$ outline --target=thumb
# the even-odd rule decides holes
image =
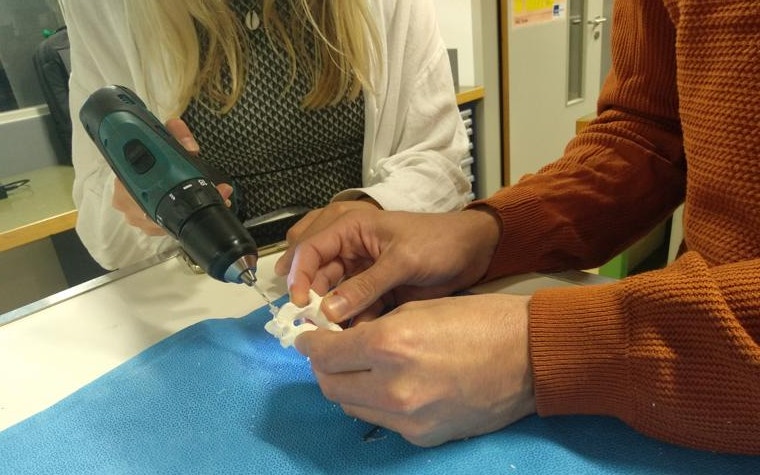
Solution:
[[[226,200],[228,200],[232,194],[234,190],[234,188],[230,185],[226,183],[219,183],[221,184],[217,185],[217,189],[221,196]]]
[[[189,128],[183,120],[179,118],[168,119],[165,125],[166,128],[171,134],[186,150],[192,154],[197,154],[200,150],[199,146]]]
[[[376,263],[366,270],[345,280],[325,296],[321,305],[321,309],[332,322],[341,322],[357,315],[375,303],[385,294],[404,281],[404,273],[400,265],[390,265],[387,259],[379,259]]]

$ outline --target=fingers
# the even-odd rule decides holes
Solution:
[[[326,291],[342,279],[348,278],[323,299],[322,310],[332,322],[342,322],[362,312],[390,290],[406,280],[409,269],[392,263],[404,261],[392,252],[383,254],[384,237],[377,237],[371,226],[377,216],[366,213],[347,212],[333,224],[329,231],[323,230],[311,236],[296,247],[288,250],[276,263],[276,272],[282,275],[289,269],[288,286],[292,301],[297,304],[308,302],[308,288],[315,288],[320,294],[323,287]],[[359,203],[360,207],[374,207],[368,203]],[[365,227],[370,231],[364,232]]]
[[[387,302],[383,299],[375,302],[366,309],[352,318],[350,321],[350,326],[356,326],[362,323],[373,321],[383,314],[387,308],[391,308],[394,304],[391,302]],[[387,300],[391,300],[389,295]]]
[[[146,234],[152,236],[158,236],[166,234],[165,230],[156,224],[143,210],[132,197],[118,178],[114,178],[114,191],[112,199],[112,206],[117,210],[123,213],[127,223],[142,230]]]
[[[330,321],[342,322],[359,314],[367,309],[392,289],[406,281],[406,270],[390,263],[394,260],[381,257],[373,265],[345,280],[325,296],[321,308]],[[308,302],[308,291],[311,287],[321,294],[336,285],[342,278],[351,272],[341,260],[329,257],[336,255],[338,248],[334,251],[327,247],[322,247],[322,253],[308,246],[302,246],[294,258],[288,278],[288,286],[292,301],[298,305],[302,305]],[[333,259],[324,264],[322,255],[326,259]],[[278,265],[284,264],[278,261]]]
[[[146,235],[153,236],[160,236],[166,234],[166,231],[149,218],[146,214],[143,214],[142,217],[137,218],[133,217],[128,217],[127,222],[131,225],[140,228]]]
[[[407,271],[391,263],[392,259],[386,259],[383,254],[372,266],[344,281],[324,298],[321,307],[326,316],[332,321],[337,322],[356,316],[382,298],[382,296],[399,285],[405,283]]]
[[[323,296],[343,277],[345,272],[341,262],[337,261],[328,262],[312,279],[301,274],[300,276],[291,280],[289,275],[288,285],[291,301],[298,306],[303,306],[308,304],[309,300],[309,289],[313,289],[318,294]]]
[[[326,235],[317,245],[305,243],[298,248],[298,252],[294,254],[286,254],[280,257],[275,267],[283,274],[288,274],[288,286],[292,301],[298,305],[299,303],[308,302],[308,289],[313,286],[327,265],[327,269],[338,274],[342,274],[343,270],[338,259],[341,247],[340,236]],[[325,292],[330,286],[329,277],[323,284],[327,284],[324,289]],[[316,288],[317,293],[324,294]]]
[[[309,212],[297,222],[288,229],[286,236],[286,241],[288,244],[288,248],[283,255],[278,260],[275,266],[275,272],[279,275],[286,275],[290,268],[297,245],[305,237],[309,234],[314,234],[314,229],[311,229],[313,224],[317,221],[322,213],[324,208],[320,208]]]
[[[323,212],[324,208],[321,208],[310,211],[297,222],[290,227],[287,232],[286,239],[291,248],[295,248],[295,245],[306,237],[307,233]],[[313,229],[307,234],[314,234],[314,230]]]
[[[309,291],[313,285],[309,279],[297,279],[294,283],[289,285],[290,300],[295,306],[303,307],[309,304]],[[315,289],[316,292],[321,295],[320,292]]]
[[[275,274],[280,276],[284,276],[288,274],[290,270],[296,250],[296,246],[289,243],[289,246],[283,254],[283,255],[279,257],[275,264]]]
[[[343,373],[350,373],[370,370],[371,366],[366,354],[363,341],[364,329],[357,327],[338,332],[320,329],[301,333],[295,340],[294,345],[298,351],[310,359],[313,369],[318,372],[333,375]]]
[[[369,199],[369,201],[361,200],[333,202],[322,208],[311,211],[288,230],[287,241],[292,246],[323,230],[328,227],[342,216],[348,212],[362,209],[375,210],[379,207],[374,200]]]
[[[174,138],[189,152],[193,155],[197,155],[200,151],[200,148],[192,133],[186,123],[181,118],[172,118],[165,123],[165,127]],[[233,206],[230,197],[234,190],[232,186],[226,183],[222,183],[216,186],[227,207]]]
[[[285,275],[289,271],[297,245],[301,242],[331,226],[336,221],[348,212],[363,209],[368,209],[375,210],[380,207],[375,201],[368,197],[355,201],[342,201],[330,203],[326,207],[310,211],[300,220],[291,227],[287,233],[287,241],[290,247],[278,261],[275,267],[275,272],[279,275]]]
[[[165,125],[166,128],[173,137],[189,152],[196,155],[200,150],[199,146],[190,130],[184,121],[178,118],[168,119]]]
[[[277,261],[275,265],[275,274],[282,276],[287,275],[290,269],[296,249],[298,238],[311,224],[317,217],[320,212],[321,214],[321,209],[317,209],[309,212],[302,218],[288,229],[286,236],[286,240],[289,246],[282,256]]]
[[[355,404],[342,403],[341,407],[345,413],[349,416],[397,433],[412,444],[422,447],[433,447],[441,444],[447,441],[446,438],[428,429],[428,425],[402,412],[396,412],[381,410],[366,406]]]
[[[290,266],[293,261],[293,255],[295,254],[297,245],[300,241],[300,237],[304,232],[314,221],[322,210],[317,209],[309,212],[289,229],[285,237],[285,241],[289,244],[283,255],[276,261],[274,270],[276,275],[286,275],[290,269]]]
[[[218,185],[217,184],[217,189],[222,197],[227,201],[232,194],[234,190],[232,186],[226,183],[222,183]]]
[[[231,200],[229,199],[235,189],[230,185],[226,183],[222,183],[216,186],[217,189],[224,201],[227,207],[233,206]]]
[[[425,446],[437,445],[444,440],[431,439],[420,427],[415,417],[405,412],[403,407],[397,407],[397,401],[388,390],[388,382],[383,380],[382,371],[377,371],[372,367],[364,351],[365,345],[361,336],[351,335],[350,332],[360,332],[358,328],[337,333],[321,330],[301,333],[295,341],[296,348],[302,353],[308,356],[322,393],[327,399],[339,404],[346,414],[397,432],[415,444]]]
[[[280,256],[277,260],[274,267],[275,274],[278,276],[284,276],[289,273],[293,257],[294,249],[288,248],[283,255]]]

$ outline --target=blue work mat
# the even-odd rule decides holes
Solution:
[[[703,474],[760,473],[760,457],[729,456],[680,448],[642,436],[613,418],[579,416],[546,418],[530,417],[496,433],[426,449],[413,446],[394,433],[384,430],[369,440],[363,440],[371,425],[346,416],[339,407],[323,398],[306,361],[294,348],[282,349],[277,340],[265,332],[262,325],[270,318],[266,308],[260,308],[244,318],[206,320],[168,337],[48,409],[0,433],[0,473],[15,474],[226,473],[370,474],[374,473],[453,474],[571,473],[576,474]]]

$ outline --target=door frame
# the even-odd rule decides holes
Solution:
[[[509,71],[509,29],[508,14],[511,0],[499,0],[498,9],[498,24],[500,71],[499,75],[500,89],[501,123],[502,128],[501,133],[501,147],[502,155],[501,159],[502,175],[502,183],[505,187],[510,184],[510,134]]]

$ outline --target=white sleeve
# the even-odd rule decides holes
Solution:
[[[385,209],[430,212],[438,212],[460,209],[467,203],[471,185],[461,168],[461,161],[468,153],[468,138],[457,104],[448,54],[438,28],[434,5],[428,0],[402,1],[384,0],[372,3],[381,11],[375,16],[382,39],[383,68],[373,75],[375,86],[373,91],[365,93],[365,109],[364,188],[347,190],[336,195],[335,200],[355,199],[363,193],[369,195]]]
[[[75,173],[73,198],[78,211],[76,230],[83,243],[95,260],[106,269],[116,269],[147,258],[163,250],[176,246],[176,241],[169,237],[151,237],[126,222],[122,214],[112,207],[113,183],[115,176],[97,148],[87,135],[79,119],[79,110],[88,96],[100,87],[110,84],[120,84],[131,88],[140,95],[144,90],[144,81],[140,79],[140,67],[128,29],[124,21],[124,8],[121,0],[104,0],[96,2],[85,2],[73,0],[60,0],[65,13],[70,45],[72,71],[70,81],[69,101],[72,118],[72,150]]]

